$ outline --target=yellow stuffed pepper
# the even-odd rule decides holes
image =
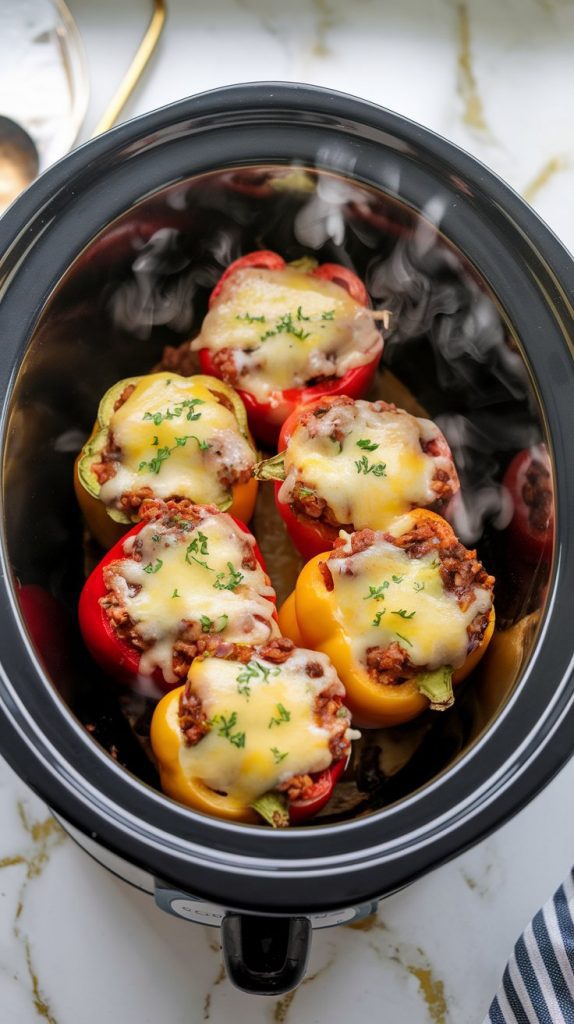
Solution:
[[[190,667],[186,685],[167,694],[156,707],[151,724],[151,743],[158,765],[162,788],[168,796],[194,809],[223,819],[256,824],[265,821],[275,827],[302,824],[325,805],[345,768],[356,731],[350,728],[350,714],[344,704],[345,690],[327,656],[296,648],[289,639],[278,637],[261,646],[221,643],[212,637],[206,654],[195,658]]]
[[[138,510],[145,498],[186,498],[197,504],[212,504],[247,523],[252,514],[257,492],[257,482],[251,477],[257,454],[248,429],[246,413],[242,401],[233,389],[218,379],[203,375],[183,377],[173,373],[163,372],[125,379],[115,384],[101,399],[94,431],[77,458],[74,473],[75,492],[89,529],[102,546],[109,548],[139,519]]]
[[[278,613],[281,631],[295,642],[329,655],[345,687],[354,724],[365,727],[388,727],[411,720],[428,708],[442,710],[454,703],[453,687],[470,673],[484,652],[494,629],[493,579],[476,559],[476,554],[459,543],[450,525],[433,511],[417,509],[393,521],[385,532],[368,530],[341,534],[334,550],[311,559],[300,573],[295,590]]]

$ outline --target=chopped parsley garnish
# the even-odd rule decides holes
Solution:
[[[223,572],[217,573],[216,580],[213,585],[214,589],[234,591],[240,585],[244,578],[243,574],[234,568],[233,564],[231,562],[227,562],[228,573],[229,579],[225,579],[226,574]]]
[[[377,449],[380,445],[377,443],[373,442],[369,439],[361,439],[356,442],[356,446],[363,450],[371,452]]]
[[[171,447],[167,446],[158,448],[157,453],[150,461],[141,461],[138,467],[138,473],[147,468],[152,473],[159,474],[162,465],[178,447],[184,447],[189,439],[195,439],[200,450],[207,450],[211,447],[208,441],[201,440],[194,435],[186,435],[175,438],[175,445]],[[153,445],[157,444],[157,438],[154,437]]]
[[[227,739],[236,747],[241,748],[245,747],[245,732],[241,731],[232,733],[237,723],[237,712],[233,711],[228,718],[224,714],[216,715],[211,719],[207,721],[210,726],[218,726],[217,735]]]
[[[181,598],[181,596],[176,588],[173,592],[171,596],[172,599],[177,598]]]
[[[152,446],[159,446],[159,439],[157,435],[154,435],[154,437],[152,441]]]
[[[303,486],[298,487],[298,492],[300,496],[305,497],[313,496],[315,492],[313,489]]]
[[[200,618],[200,622],[203,633],[220,633],[226,628],[228,621],[228,616],[224,614],[213,620],[204,614]]]
[[[247,312],[242,315],[236,315],[235,319],[237,320],[246,322],[251,324],[256,322],[265,323],[266,321],[265,316],[252,316]]]
[[[385,600],[384,592],[389,586],[389,581],[385,581],[379,586],[369,586],[369,593],[362,600],[367,600],[371,598],[375,600]]]
[[[267,330],[264,334],[260,336],[260,340],[264,341],[271,337],[281,333],[287,333],[302,341],[306,340],[310,336],[310,332],[306,332],[301,328],[295,327],[292,313],[289,312],[279,317],[275,324],[274,328]],[[298,320],[305,319],[305,317],[296,315]]]
[[[440,566],[440,560],[436,558],[435,558],[431,564],[430,568],[439,568]]]
[[[413,619],[416,614],[416,610],[409,613],[406,609],[400,609],[398,610],[392,610],[391,614],[399,616],[404,620],[408,620]]]
[[[151,540],[155,543],[159,543],[161,540],[161,538],[159,534],[153,534]]]
[[[381,477],[386,476],[386,463],[381,463],[383,462],[369,464],[367,457],[364,454],[359,460],[355,460],[355,465],[358,473],[366,475],[372,472],[374,476]]]
[[[272,728],[273,724],[274,725],[280,726],[282,723],[290,721],[291,717],[291,713],[285,708],[283,704],[279,703],[276,707],[278,713],[278,717],[271,717],[268,728]]]
[[[190,560],[189,555],[194,554],[209,555],[208,544],[208,537],[203,532],[199,530],[196,536],[188,546],[186,550],[186,561]]]
[[[423,581],[423,584],[416,581],[413,584],[413,588],[417,593],[425,589],[425,585]]]
[[[144,571],[148,574],[154,574],[158,572],[161,568],[163,564],[162,560],[158,558],[155,563],[148,563],[148,565],[144,566]]]
[[[386,610],[384,609],[378,612],[377,612],[371,624],[375,627],[379,627],[381,620],[384,615]]]
[[[241,671],[236,678],[238,692],[248,699],[251,692],[250,684],[252,680],[258,680],[268,683],[270,676],[276,676],[280,674],[280,667],[268,667],[262,664],[258,661],[251,661],[243,667]]]
[[[198,558],[194,555],[191,555],[191,561],[192,561],[209,571],[214,572],[213,568],[209,566],[207,562],[202,560]],[[186,561],[190,562],[189,561],[186,555]]]
[[[400,575],[400,576],[396,575],[392,575],[392,579],[393,583],[398,584],[399,584],[403,581],[404,577],[404,575]]]
[[[195,407],[200,404],[204,404],[204,400],[195,398],[193,399],[185,399],[175,405],[172,409],[168,408],[164,414],[160,411],[153,413],[149,411],[144,412],[143,421],[151,421],[157,426],[161,424],[164,420],[171,420],[181,417],[186,409],[186,420],[191,421],[197,420],[202,416],[201,412],[197,412]]]
[[[273,755],[275,764],[281,763],[288,755],[288,751],[282,752],[275,747],[269,749]]]
[[[321,319],[330,321],[334,320],[335,316],[335,309],[327,311],[326,311],[321,314]]]
[[[408,646],[413,647],[413,644],[408,639],[398,632],[397,631],[395,635],[405,642]]]
[[[298,321],[308,321],[311,319],[309,316],[305,316],[302,311],[302,307],[300,305],[297,310],[297,312],[296,316]]]

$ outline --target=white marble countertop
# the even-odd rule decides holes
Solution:
[[[566,875],[574,859],[573,762],[516,818],[476,847],[383,903],[378,916],[359,928],[342,927],[315,933],[309,976],[297,992],[279,1000],[239,995],[223,977],[216,931],[173,919],[156,908],[151,900],[105,872],[64,836],[44,805],[0,761],[0,1020],[12,1024],[31,1024],[41,1018],[53,1024],[98,1024],[111,1019],[127,1024],[172,1024],[288,1022],[376,1021],[380,1024],[480,1024],[517,936],[529,918]],[[574,89],[574,4],[569,0],[484,0],[466,4],[448,0],[407,0],[394,4],[371,0],[293,0],[289,5],[276,0],[170,0],[167,29],[146,77],[126,111],[128,117],[195,92],[234,82],[261,79],[300,80],[351,92],[395,109],[455,141],[494,169],[529,200],[569,247],[574,250],[574,140],[570,111]],[[88,137],[131,56],[147,17],[147,4],[134,0],[71,0],[88,53],[93,94],[83,135]]]

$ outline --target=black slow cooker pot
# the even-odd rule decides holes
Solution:
[[[424,129],[376,106],[332,92],[293,85],[255,84],[211,92],[145,115],[81,147],[43,175],[11,208],[0,223],[0,308],[3,482],[0,720],[1,751],[19,774],[48,802],[81,846],[117,874],[152,894],[164,909],[191,920],[220,925],[225,959],[231,978],[246,991],[282,992],[298,983],[304,970],[311,928],[348,921],[372,910],[377,900],[473,844],[519,809],[568,759],[574,734],[571,601],[574,565],[568,510],[574,507],[573,262],[560,244],[517,195],[472,158]],[[178,346],[199,324],[210,288],[230,259],[255,248],[272,248],[291,260],[307,254],[352,266],[366,280],[376,303],[393,311],[382,380],[393,379],[396,395],[418,403],[445,429],[458,461],[466,500],[456,526],[497,575],[498,644],[450,713],[436,717],[398,772],[376,775],[387,740],[370,738],[344,800],[309,827],[281,831],[231,824],[197,814],[163,797],[143,743],[145,724],[123,713],[122,699],[91,663],[76,633],[75,604],[90,554],[72,493],[73,457],[87,435],[102,391],[118,378],[150,369],[167,346]],[[553,467],[555,536],[552,566],[525,560],[505,529],[512,514],[500,479],[517,449],[545,442]],[[527,618],[520,655],[509,657],[504,637]],[[258,516],[259,535],[264,542],[265,517]]]

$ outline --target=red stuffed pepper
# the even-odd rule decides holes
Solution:
[[[382,530],[397,516],[419,506],[443,513],[460,484],[448,443],[436,425],[430,420],[418,418],[383,401],[368,402],[341,396],[328,396],[309,406],[301,406],[284,422],[279,439],[280,454],[257,466],[256,473],[259,479],[275,479],[276,503],[294,545],[306,559],[332,548],[341,528],[350,532],[366,528]]]
[[[343,702],[345,690],[327,656],[298,648],[288,638],[275,638],[265,645],[228,644],[211,637],[205,655],[194,659],[185,685],[162,698],[154,713],[150,734],[164,793],[195,809],[229,820],[260,823],[262,818],[274,827],[302,824],[326,804],[348,761],[352,741],[360,735],[350,728],[350,715]]]
[[[386,320],[386,313],[370,311],[368,294],[362,282],[353,272],[337,264],[310,265],[310,260],[288,265],[277,253],[263,251],[249,254],[233,262],[223,274],[210,297],[210,308],[199,335],[191,342],[191,351],[198,351],[202,372],[219,377],[237,389],[246,407],[252,432],[265,443],[275,443],[281,425],[297,404],[310,402],[326,394],[344,394],[357,398],[365,393],[374,376],[383,347],[383,339],[375,320]]]
[[[265,643],[278,634],[273,590],[257,545],[244,524],[213,506],[196,506],[185,500],[162,502],[150,499],[139,508],[142,520],[106,554],[88,579],[80,597],[79,618],[83,638],[92,656],[110,676],[154,697],[184,680],[194,657],[203,652],[213,635],[226,642]]]
[[[513,516],[509,526],[509,533],[513,546],[524,561],[531,564],[550,560],[553,546],[554,524],[553,493],[551,467],[547,449],[542,443],[517,453],[509,464],[503,479],[503,483],[510,493],[513,503]]]

